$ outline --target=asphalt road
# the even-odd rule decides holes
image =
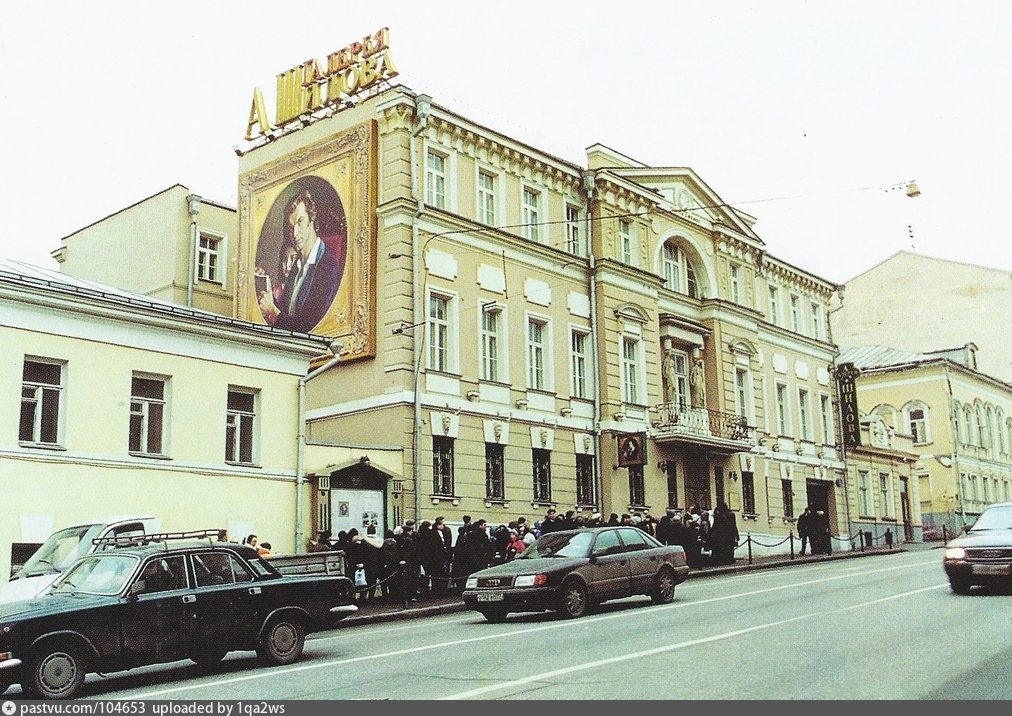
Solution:
[[[884,700],[1009,699],[1012,688],[1005,671],[1009,662],[1009,595],[979,592],[963,597],[951,594],[941,568],[939,550],[919,550],[690,580],[677,587],[675,603],[655,606],[642,597],[610,603],[583,619],[569,620],[550,614],[512,615],[504,624],[488,624],[478,613],[468,612],[344,628],[310,637],[302,661],[290,667],[261,668],[252,653],[233,653],[215,670],[207,673],[185,662],[100,677],[90,676],[83,699],[219,700],[440,700],[577,700],[656,699],[755,700],[838,699]]]

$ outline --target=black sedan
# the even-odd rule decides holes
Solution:
[[[573,618],[583,616],[590,606],[609,600],[643,594],[649,595],[654,603],[670,603],[674,598],[675,587],[686,579],[689,570],[682,547],[665,545],[636,527],[619,526],[560,531],[543,535],[514,560],[475,572],[467,579],[463,600],[468,608],[479,612],[490,622],[503,621],[510,612],[554,610]]]
[[[970,529],[965,534],[951,540],[946,544],[943,565],[949,580],[952,591],[958,594],[968,594],[974,585],[1003,586],[1012,586],[1012,502],[994,504],[986,508]]]
[[[88,672],[106,673],[187,658],[204,667],[216,664],[232,650],[254,650],[266,665],[289,665],[301,657],[307,633],[324,629],[357,610],[352,581],[343,576],[284,576],[249,547],[215,540],[217,531],[145,535],[140,543],[82,557],[39,597],[0,605],[0,695],[14,682],[31,698],[69,699],[79,691]],[[198,534],[208,541],[193,541]]]

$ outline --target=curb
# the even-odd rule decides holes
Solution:
[[[888,550],[881,549],[877,550],[839,552],[828,555],[807,556],[790,559],[780,559],[761,563],[757,562],[691,570],[688,575],[689,579],[740,573],[752,571],[804,565],[844,559],[850,559],[876,555],[903,553],[909,551],[906,547],[901,546]],[[442,603],[404,607],[392,607],[387,611],[382,611],[370,614],[355,614],[335,624],[334,629],[340,629],[357,626],[463,612],[468,610],[460,598],[453,601]]]

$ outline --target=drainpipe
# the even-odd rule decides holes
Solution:
[[[966,524],[966,514],[962,478],[960,470],[960,438],[953,406],[954,396],[949,364],[947,360],[944,364],[945,379],[948,391],[948,407],[950,431],[952,438],[952,464],[955,476],[957,504],[960,514],[961,532],[965,532]]]
[[[298,424],[295,521],[295,554],[303,554],[305,547],[304,533],[302,529],[302,516],[304,503],[303,494],[303,489],[305,482],[305,448],[306,444],[305,395],[306,385],[308,381],[338,364],[343,347],[341,343],[334,339],[330,346],[332,357],[328,362],[312,371],[299,379],[298,388]]]
[[[186,197],[188,204],[188,212],[191,218],[187,278],[187,299],[186,303],[187,307],[192,307],[193,303],[193,287],[195,280],[195,267],[197,235],[197,216],[200,211],[200,207],[202,199],[199,195],[191,194]]]
[[[414,366],[413,379],[412,477],[414,488],[414,519],[419,520],[421,506],[419,472],[420,474],[420,434],[422,422],[420,387],[421,357],[424,349],[422,338],[424,288],[421,284],[421,263],[425,258],[419,255],[421,249],[419,221],[425,209],[424,199],[419,188],[419,171],[417,149],[417,137],[426,129],[431,110],[431,97],[425,94],[415,95],[415,112],[417,123],[409,136],[409,150],[411,157],[411,192],[417,208],[412,219],[412,285],[414,300],[412,325],[416,328],[412,332]]]
[[[599,343],[599,335],[597,321],[596,277],[596,262],[592,236],[593,223],[591,217],[596,194],[596,173],[587,169],[582,175],[583,187],[587,197],[586,230],[590,272],[589,281],[589,292],[592,344],[594,385],[593,400],[593,419],[596,461],[599,468],[595,472],[595,487],[597,511],[603,512],[603,474],[601,430],[601,405],[600,394],[601,374],[599,369],[600,353],[603,348]]]

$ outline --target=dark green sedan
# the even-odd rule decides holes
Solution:
[[[189,659],[204,667],[216,664],[231,650],[252,650],[268,665],[291,664],[301,657],[307,633],[324,629],[355,611],[353,582],[344,576],[284,576],[249,547],[226,542],[185,539],[194,533],[168,533],[144,536],[142,544],[123,546],[81,558],[41,595],[29,600],[0,604],[0,695],[16,682],[30,698],[70,699],[79,692],[89,672],[109,673],[146,665]]]
[[[475,572],[468,577],[463,594],[465,606],[480,613],[490,622],[502,621],[511,612],[555,610],[574,618],[584,615],[590,606],[609,600],[643,594],[650,596],[654,603],[669,603],[674,600],[675,587],[686,579],[689,571],[682,546],[665,545],[636,527],[619,526],[560,531],[544,535],[524,550],[516,559]]]

